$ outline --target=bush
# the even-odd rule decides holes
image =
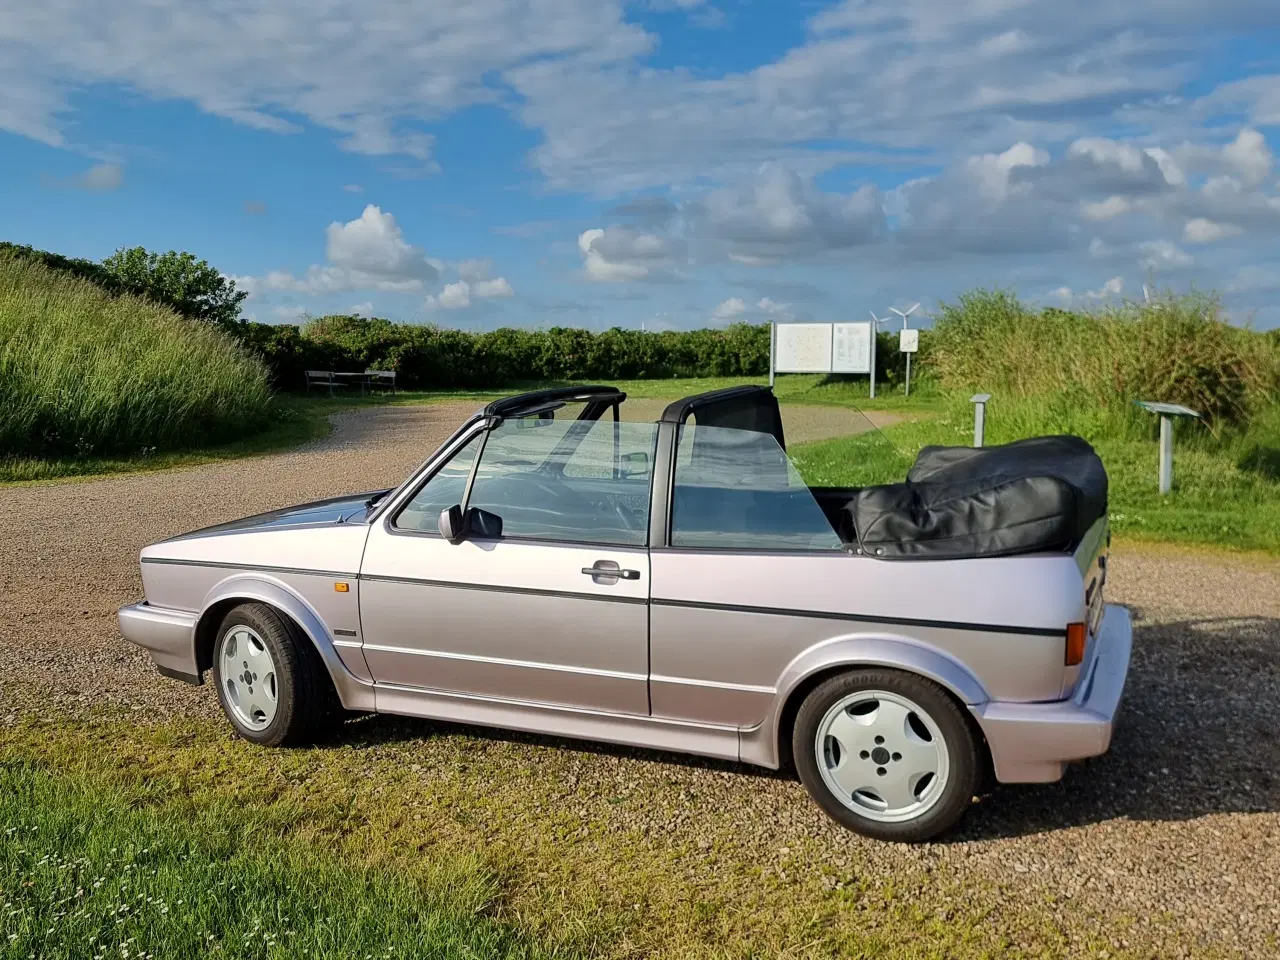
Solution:
[[[264,365],[215,328],[183,318],[169,309],[130,295],[113,296],[95,284],[48,267],[31,258],[0,253],[0,455],[97,455],[208,444],[235,438],[267,421],[272,403]]]
[[[1202,412],[1211,428],[1242,426],[1254,412],[1274,402],[1280,382],[1280,352],[1268,337],[1223,323],[1216,300],[1203,296],[1163,297],[1151,303],[1130,304],[1093,313],[1027,307],[1009,293],[980,291],[962,296],[957,304],[944,304],[930,342],[929,363],[944,388],[959,391],[982,389],[1014,399],[1051,398],[1064,409],[1082,407],[1134,424],[1133,401],[1141,399],[1180,403]]]
[[[233,326],[239,321],[239,307],[248,296],[247,292],[236,290],[234,282],[222,276],[219,271],[190,253],[173,251],[162,254],[150,252],[141,247],[121,248],[103,262],[102,267],[122,290],[171,307],[182,316],[226,327]]]
[[[557,380],[596,380],[715,376],[761,376],[768,372],[768,326],[733,325],[724,329],[652,333],[614,328],[601,333],[558,327],[539,331],[505,328],[482,333],[394,323],[354,316],[325,316],[300,327],[242,323],[235,328],[242,341],[270,366],[274,384],[285,389],[303,389],[305,369],[352,371],[371,369],[396,370],[400,386],[414,389],[489,388],[530,381]]]

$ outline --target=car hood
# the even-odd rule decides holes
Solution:
[[[230,533],[296,526],[309,526],[363,522],[368,512],[367,502],[370,498],[386,494],[390,490],[379,490],[356,494],[352,494],[295,505],[204,528],[180,535],[164,542]]]

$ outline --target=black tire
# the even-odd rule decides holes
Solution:
[[[317,651],[294,621],[267,604],[252,602],[234,607],[222,620],[215,639],[213,655],[213,677],[223,711],[240,737],[265,746],[298,746],[312,743],[329,731],[339,713],[339,704],[331,680]],[[223,676],[223,650],[236,626],[246,626],[256,634],[271,657],[275,675],[276,706],[274,715],[264,727],[256,729],[243,722],[231,704],[227,677]]]
[[[984,754],[973,730],[961,707],[938,684],[913,674],[887,669],[860,669],[838,675],[821,683],[804,699],[793,727],[792,750],[796,770],[809,793],[828,815],[848,829],[877,840],[914,843],[929,840],[954,827],[966,813],[979,786]],[[897,822],[883,822],[864,815],[840,798],[825,781],[819,766],[818,730],[825,716],[839,701],[853,694],[869,690],[884,691],[911,701],[927,714],[941,734],[948,757],[949,769],[944,783],[932,805],[913,818]]]

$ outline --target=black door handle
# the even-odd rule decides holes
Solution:
[[[639,580],[640,574],[639,570],[621,568],[615,561],[597,561],[597,565],[582,568],[581,572],[587,576],[627,580]]]

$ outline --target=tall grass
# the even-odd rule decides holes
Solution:
[[[131,296],[113,296],[94,284],[12,256],[0,255],[0,456],[84,456],[169,449],[228,441],[266,423],[272,407],[264,365],[212,327],[182,318],[165,308]]]
[[[1088,411],[1087,416],[1104,418],[1125,432],[1142,431],[1145,415],[1135,414],[1134,401],[1141,399],[1181,403],[1201,412],[1212,431],[1242,427],[1254,415],[1276,403],[1280,393],[1280,344],[1273,338],[1223,323],[1216,300],[1202,296],[1164,296],[1151,303],[1127,304],[1090,313],[1028,307],[1006,292],[976,291],[942,307],[931,344],[930,363],[943,388],[958,391],[981,388],[1003,398],[1054,403],[1063,411]]]

